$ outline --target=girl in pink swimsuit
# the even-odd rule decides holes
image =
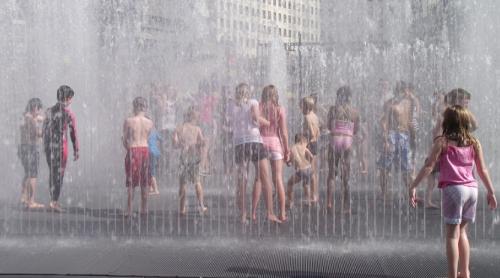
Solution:
[[[469,222],[474,222],[475,218],[478,192],[477,183],[473,174],[474,165],[487,190],[487,200],[490,208],[495,209],[497,205],[493,187],[483,157],[483,153],[480,143],[471,133],[471,113],[461,106],[457,105],[445,109],[442,126],[443,131],[442,136],[435,139],[432,150],[423,167],[409,189],[410,205],[415,207],[417,202],[415,189],[421,181],[431,173],[436,163],[439,163],[440,170],[439,177],[439,186],[442,190],[442,212],[446,226],[446,250],[448,262],[448,277],[470,277],[469,265],[470,249],[467,234],[467,227]]]
[[[333,206],[333,193],[335,190],[335,179],[340,161],[341,163],[341,177],[343,190],[342,199],[343,209],[345,213],[350,213],[350,201],[348,183],[350,172],[350,157],[353,141],[353,137],[357,132],[359,124],[359,112],[351,106],[351,89],[347,86],[342,86],[337,91],[337,97],[335,105],[331,107],[328,116],[328,126],[330,130],[331,137],[328,155],[329,171],[327,181],[327,206],[330,210]]]
[[[260,131],[262,138],[263,144],[268,153],[271,164],[273,182],[275,186],[279,201],[280,215],[280,220],[285,221],[286,219],[285,200],[285,192],[283,182],[283,161],[288,161],[290,153],[288,143],[288,134],[285,111],[284,107],[280,106],[278,102],[278,91],[274,85],[268,85],[263,89],[259,106],[261,114],[270,124],[267,126],[260,126]]]

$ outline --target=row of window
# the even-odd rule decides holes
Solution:
[[[233,42],[237,44],[237,45],[241,45],[246,47],[249,48],[256,48],[265,44],[269,44],[270,43],[264,40],[247,38],[239,37],[238,36],[229,34],[230,35],[223,35],[220,37],[220,41],[223,42]],[[307,38],[309,39],[305,39],[305,41],[317,41],[317,39]],[[294,41],[290,37],[288,41]]]
[[[298,31],[294,31],[286,28],[282,28],[275,26],[272,27],[260,24],[257,24],[246,22],[234,20],[232,21],[224,18],[220,18],[220,22],[219,27],[221,29],[226,29],[227,33],[231,28],[235,33],[239,28],[239,30],[249,32],[254,32],[265,33],[283,36],[288,37],[298,38]],[[310,38],[316,38],[318,37],[311,33]],[[304,34],[308,34],[307,32]]]
[[[240,4],[238,4],[235,2],[232,3],[227,0],[220,0],[219,7],[223,10],[227,10],[237,14],[238,10],[241,15],[245,12],[246,15],[249,15],[250,7],[246,5],[241,4],[243,1],[238,1]],[[314,6],[307,6],[303,4],[297,4],[293,1],[293,10],[292,7],[292,2],[288,1],[289,10],[300,12],[304,14],[308,13],[312,16],[319,15],[318,5]],[[283,1],[283,8],[286,8],[286,1]],[[281,0],[278,0],[278,3],[281,3]],[[267,1],[263,0],[264,4]],[[276,4],[273,5],[276,6]]]
[[[280,12],[275,12],[257,9],[252,8],[251,15],[256,17],[262,15],[262,19],[272,20],[278,22],[287,24],[302,25],[307,28],[319,28],[319,22],[314,20],[306,18],[301,20],[301,17],[279,13]],[[245,7],[245,13],[240,12],[241,16],[242,15],[250,16],[250,11],[248,7]],[[226,15],[230,15],[227,12]]]

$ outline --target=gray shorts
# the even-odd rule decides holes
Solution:
[[[309,168],[298,170],[297,170],[295,174],[296,178],[300,180],[305,184],[309,184],[311,180],[312,176],[312,168],[309,167]]]

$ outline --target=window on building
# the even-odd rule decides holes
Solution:
[[[279,22],[281,22],[282,18],[281,13],[280,14],[279,12],[278,17]]]
[[[271,17],[271,11],[268,11],[268,18],[270,21]]]
[[[276,21],[277,19],[277,15],[275,11],[273,14],[273,20]]]
[[[277,2],[276,4],[276,0],[273,0],[273,5],[276,6]]]

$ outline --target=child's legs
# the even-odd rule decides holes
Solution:
[[[260,199],[261,194],[262,190],[262,184],[259,177],[257,171],[255,174],[254,184],[253,182],[252,202],[251,207],[252,219],[255,220],[256,220],[257,210]]]
[[[330,208],[333,206],[334,193],[335,189],[335,181],[339,157],[338,153],[334,151],[333,147],[330,146],[328,160],[329,168],[327,182],[327,207]]]
[[[349,183],[348,185],[350,174],[350,151],[349,149],[345,151],[344,151],[342,155],[342,172],[341,176],[343,191],[343,205],[344,209],[349,209],[350,205],[350,198]]]
[[[318,201],[318,188],[317,183],[318,179],[317,172],[317,156],[313,156],[312,163],[312,171],[311,184],[311,188],[310,197],[311,201],[316,202]]]
[[[287,199],[289,206],[294,203],[294,193],[293,186],[297,183],[301,181],[301,177],[295,174],[293,174],[289,179],[287,182]]]
[[[446,250],[448,266],[448,277],[453,277],[453,278],[457,277],[459,257],[459,246],[460,228],[460,224],[446,224]]]
[[[197,198],[199,202],[200,207],[203,209],[205,208],[204,201],[204,197],[203,188],[200,180],[196,181],[195,186]]]
[[[179,212],[182,214],[186,213],[185,203],[186,189],[186,184],[184,180],[181,180],[179,184]]]
[[[21,203],[28,202],[29,198],[28,195],[28,190],[29,178],[25,176],[26,177],[23,177],[22,183],[21,198]]]
[[[37,178],[34,178],[32,177],[27,179],[27,200],[30,202],[28,203],[32,203],[34,202],[34,198],[36,187]]]
[[[272,161],[271,162],[271,168],[272,172],[273,182],[275,186],[279,201],[280,214],[282,218],[285,217],[286,213],[285,208],[285,192],[283,182],[283,160],[274,160]]]
[[[200,167],[202,172],[207,173],[209,170],[209,157],[210,145],[212,140],[211,136],[207,135],[205,138],[205,144],[202,146],[201,151]]]
[[[267,159],[261,159],[254,163],[256,169],[256,175],[258,175],[260,179],[265,196],[265,200],[268,218],[269,217],[274,215],[273,208],[272,195],[272,191],[269,178],[269,174],[268,161]]]
[[[247,162],[241,162],[236,165],[236,173],[237,177],[236,178],[237,183],[236,198],[237,205],[243,217],[246,217],[246,206],[245,202],[246,190],[246,186],[248,178],[247,166],[248,166]]]
[[[127,189],[127,214],[130,215],[131,215],[132,211],[132,203],[134,195],[134,187],[132,186],[128,186]]]
[[[467,232],[468,223],[467,221],[463,221],[460,226],[460,235],[458,244],[459,256],[459,271],[461,274],[461,278],[466,278],[470,277],[469,269],[470,253],[470,247],[468,239]]]
[[[147,199],[149,191],[149,186],[147,185],[142,185],[141,187],[140,185],[141,193],[141,209],[140,213],[147,213]]]

